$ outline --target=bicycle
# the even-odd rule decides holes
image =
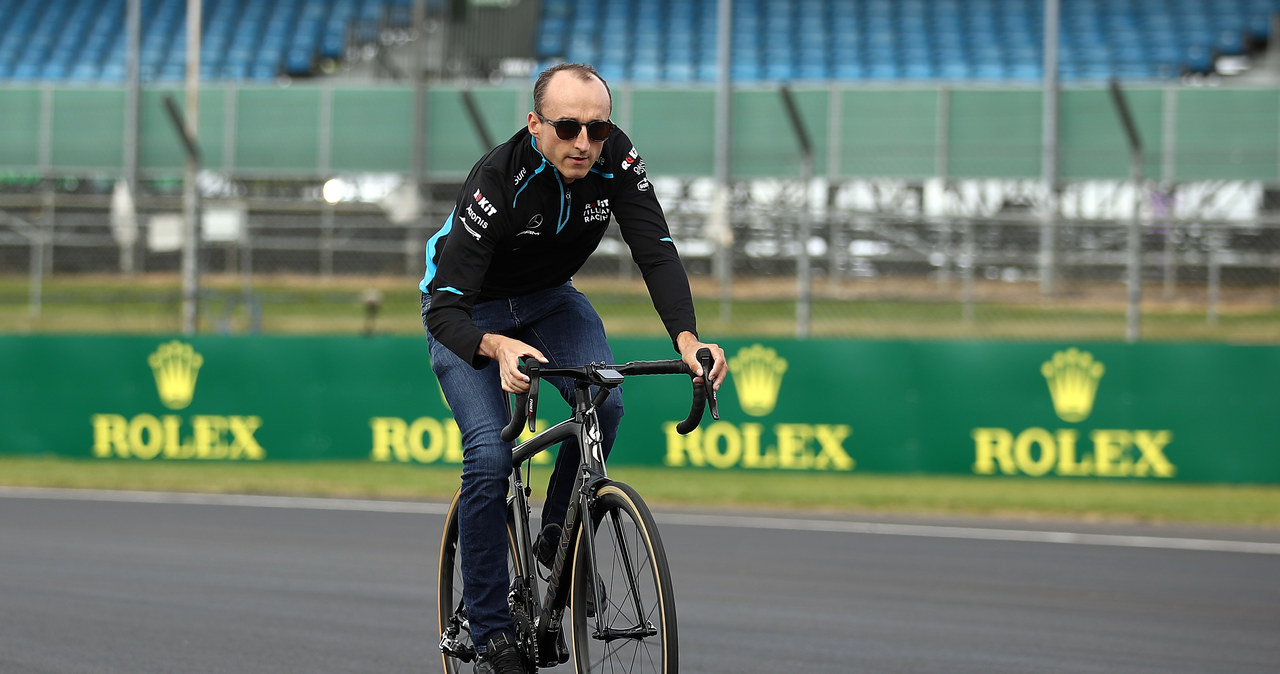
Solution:
[[[639,494],[626,484],[609,479],[605,469],[602,438],[595,410],[627,376],[647,374],[694,374],[681,360],[635,361],[619,365],[594,364],[554,369],[529,359],[521,368],[531,379],[528,393],[517,395],[510,422],[501,433],[505,442],[514,440],[526,425],[533,432],[540,378],[566,377],[575,381],[572,416],[513,447],[508,513],[510,605],[517,631],[516,642],[533,669],[564,664],[573,656],[575,672],[646,672],[673,674],[678,671],[678,640],[675,604],[669,567],[654,518]],[[549,574],[543,579],[537,571],[530,528],[530,489],[524,485],[521,465],[535,455],[567,439],[576,440],[581,458],[572,496]],[[438,586],[438,612],[443,666],[447,674],[471,672],[477,658],[462,598],[462,582],[458,551],[458,495],[449,506],[441,547]],[[706,409],[718,420],[716,396],[707,376],[701,385],[694,383],[692,410],[676,429],[684,435],[698,426]],[[703,348],[696,354],[705,374],[713,367],[710,350]],[[566,642],[562,623],[566,607],[571,608],[571,650]],[[539,602],[539,580],[546,580],[546,589]]]

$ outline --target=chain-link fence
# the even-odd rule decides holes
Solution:
[[[1141,339],[1280,343],[1280,219],[1272,214],[1274,195],[1258,183],[1196,183],[1149,186],[1136,193],[1124,182],[1069,184],[1051,202],[1035,181],[741,181],[729,187],[730,238],[710,229],[717,186],[711,179],[654,181],[694,285],[702,331],[708,334],[881,338],[1023,338],[1126,339],[1130,305],[1131,227],[1140,227],[1141,298],[1137,305]],[[416,283],[422,272],[425,241],[446,217],[456,186],[435,185],[421,219],[403,223],[389,213],[387,198],[327,203],[318,184],[256,181],[217,191],[202,200],[205,239],[200,249],[200,331],[335,334],[418,331]],[[123,222],[112,204],[112,185],[87,181],[34,181],[0,194],[0,332],[179,332],[181,200],[172,185],[152,185],[138,196],[133,222]],[[575,281],[595,299],[613,335],[661,334],[642,283],[615,226]]]

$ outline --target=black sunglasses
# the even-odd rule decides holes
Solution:
[[[582,127],[586,125],[588,138],[593,141],[600,142],[607,139],[614,127],[610,121],[597,120],[584,124],[576,120],[568,119],[553,121],[540,114],[535,112],[538,118],[543,122],[551,125],[555,128],[557,137],[563,140],[572,140],[578,136]]]

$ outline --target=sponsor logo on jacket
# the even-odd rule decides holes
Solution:
[[[593,203],[589,203],[584,207],[583,214],[583,220],[588,223],[599,222],[607,222],[610,216],[610,208],[608,199],[601,199]]]

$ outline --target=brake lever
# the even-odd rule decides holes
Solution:
[[[527,375],[530,377],[530,385],[528,393],[528,401],[526,417],[527,428],[531,432],[536,431],[536,416],[541,365],[538,361],[532,359],[523,364]]]
[[[705,347],[698,350],[696,357],[703,370],[703,384],[706,403],[711,415],[714,420],[719,420],[717,398],[717,394],[713,386],[710,376],[714,360],[709,349]]]
[[[537,361],[530,360],[519,364],[519,370],[530,377],[530,385],[528,390],[523,393],[515,394],[514,404],[510,410],[511,414],[510,420],[501,432],[502,441],[509,442],[515,440],[522,432],[526,425],[531,432],[535,431],[537,403],[541,366]]]

